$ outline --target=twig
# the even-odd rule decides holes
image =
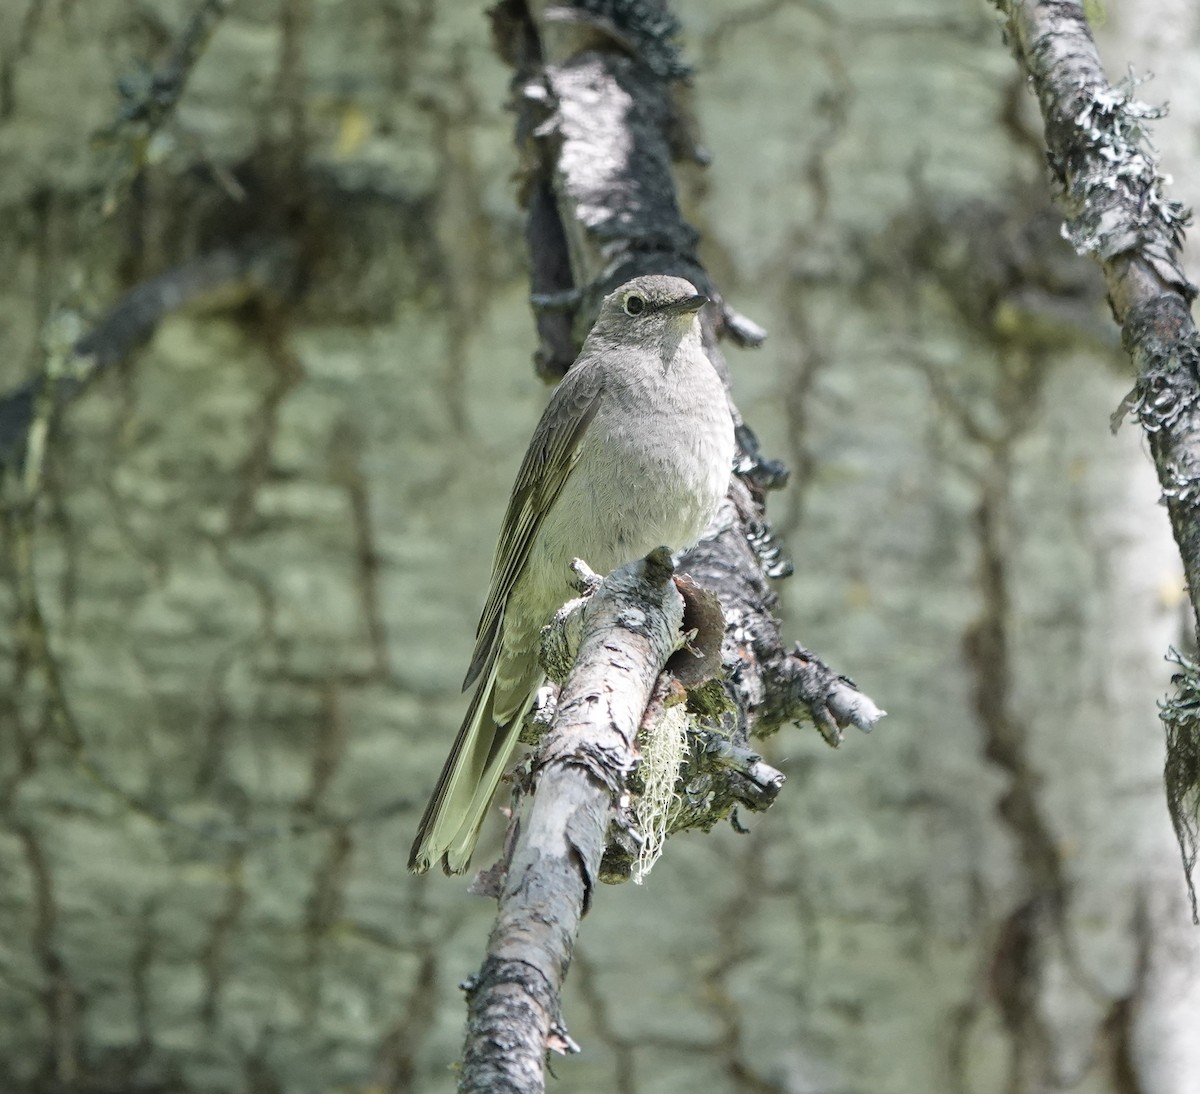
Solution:
[[[97,137],[98,141],[109,145],[117,152],[117,158],[103,201],[103,210],[106,215],[112,212],[132,181],[145,165],[153,139],[174,112],[195,66],[204,52],[218,24],[235,0],[199,0],[176,40],[166,61],[153,71],[142,70],[124,76],[117,82],[121,105],[117,119]]]

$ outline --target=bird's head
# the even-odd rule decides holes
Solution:
[[[674,334],[677,338],[690,329],[699,310],[709,300],[685,279],[667,275],[651,274],[637,277],[623,284],[607,296],[602,303],[596,326],[608,335],[641,340],[656,340]]]

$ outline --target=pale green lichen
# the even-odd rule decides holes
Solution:
[[[681,704],[667,708],[648,733],[643,734],[641,745],[642,758],[638,770],[642,785],[642,792],[635,805],[634,810],[642,840],[633,871],[634,884],[641,884],[648,875],[662,853],[673,815],[678,810],[679,802],[677,787],[680,769],[688,755],[687,731],[689,722],[685,707]]]

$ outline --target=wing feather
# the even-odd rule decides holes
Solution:
[[[463,686],[465,691],[478,678],[499,638],[505,605],[524,567],[544,516],[565,485],[580,455],[580,443],[600,404],[602,384],[598,374],[577,364],[560,383],[540,420],[518,473],[497,543],[489,592],[477,629],[477,641]]]

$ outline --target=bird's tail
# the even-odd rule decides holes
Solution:
[[[484,819],[517,742],[520,725],[531,705],[537,687],[531,687],[526,700],[500,725],[494,717],[499,647],[498,642],[480,671],[482,679],[474,694],[431,798],[421,819],[408,862],[409,870],[420,873],[426,871],[440,857],[446,873],[462,873],[467,869]]]

